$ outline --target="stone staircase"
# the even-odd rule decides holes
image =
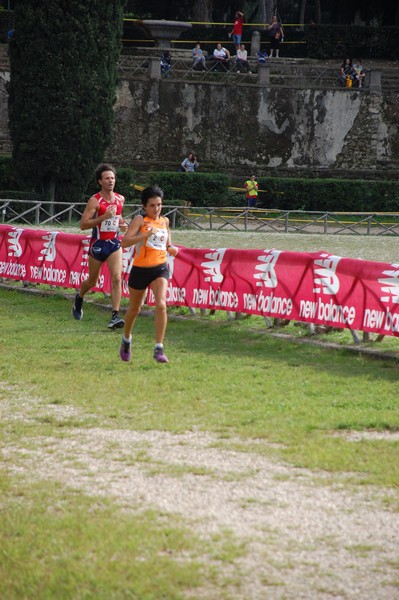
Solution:
[[[284,81],[289,87],[291,80],[294,86],[299,77],[303,77],[312,88],[312,82],[317,81],[320,85],[324,84],[326,88],[335,87],[338,78],[339,68],[339,61],[320,61],[303,58],[291,59],[282,57],[281,59],[271,59],[270,64],[272,79],[271,83],[280,81]],[[366,70],[380,69],[382,73],[382,90],[389,92],[399,92],[399,63],[391,61],[371,60],[363,63]],[[122,53],[119,66],[121,75],[138,72],[138,65],[143,63],[144,59],[150,60],[151,58],[160,57],[162,52],[159,48],[132,48],[128,54]],[[181,49],[171,48],[172,62],[186,63],[186,68],[190,67],[192,63],[190,49]],[[9,72],[10,66],[8,51],[8,45],[0,42],[0,72]],[[257,58],[248,56],[252,72],[257,70]]]
[[[382,74],[382,88],[384,91],[397,92],[399,91],[399,65],[392,67],[384,67]]]

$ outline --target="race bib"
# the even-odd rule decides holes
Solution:
[[[105,220],[101,222],[100,227],[100,231],[107,232],[117,232],[119,228],[119,216],[115,216],[113,217]]]
[[[146,246],[158,250],[166,250],[166,246],[168,238],[167,230],[157,229],[152,234],[149,238],[147,238]]]

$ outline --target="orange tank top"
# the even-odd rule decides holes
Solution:
[[[166,262],[168,235],[167,223],[164,217],[160,217],[154,221],[145,215],[143,225],[140,229],[140,232],[145,232],[147,227],[150,226],[153,228],[153,233],[146,239],[136,244],[135,250],[135,254],[133,262],[134,266],[143,267],[153,267]]]

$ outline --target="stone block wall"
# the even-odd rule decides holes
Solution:
[[[397,178],[399,171],[399,97],[398,91],[327,89],[302,89],[271,87],[263,85],[226,85],[218,83],[177,81],[145,77],[138,78],[121,78],[118,88],[112,144],[107,151],[107,158],[119,166],[130,166],[139,170],[174,170],[189,151],[193,150],[198,158],[201,170],[226,172],[242,177],[255,170],[258,176],[333,176],[375,178]],[[6,83],[10,73],[0,72],[0,152],[9,152],[11,147],[8,130]]]
[[[399,172],[399,98],[397,93],[334,89],[329,90],[273,88],[261,86],[237,86],[203,83],[192,83],[154,79],[132,80],[125,79],[120,82],[115,110],[113,142],[108,151],[108,158],[116,163],[141,169],[174,169],[188,151],[194,150],[203,169],[242,174],[255,169],[258,175],[306,174],[318,176],[349,175],[359,177],[395,177]]]

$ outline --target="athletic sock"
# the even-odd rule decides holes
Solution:
[[[132,339],[132,337],[131,334],[129,338],[126,338],[123,334],[123,341],[127,343],[131,343]]]
[[[118,315],[118,310],[113,310],[112,313],[112,318],[117,317]]]
[[[163,349],[163,343],[156,343],[155,346],[156,350],[158,347],[159,349]]]

